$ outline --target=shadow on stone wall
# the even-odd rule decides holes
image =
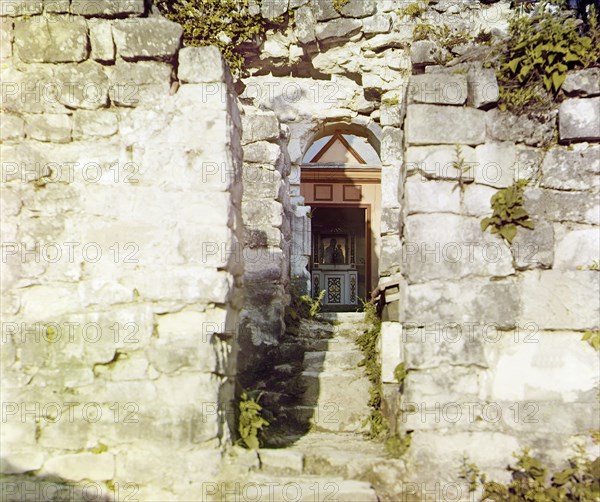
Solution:
[[[95,482],[87,480],[76,482],[67,480],[58,476],[40,476],[28,473],[23,474],[2,474],[0,478],[0,501],[5,502],[70,502],[75,501],[112,502],[126,499],[130,497],[135,498],[135,493],[139,490],[135,483],[111,483]],[[3,460],[3,471],[8,472],[17,470],[11,463]]]

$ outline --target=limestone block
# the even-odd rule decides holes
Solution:
[[[405,321],[413,323],[481,322],[489,324],[494,323],[499,328],[510,328],[515,326],[519,308],[518,288],[514,282],[509,280],[491,282],[487,279],[472,279],[460,281],[442,280],[408,286],[408,295]],[[461,303],[456,303],[455,298],[461,298]]]
[[[482,69],[477,69],[471,68],[467,74],[468,88],[469,94],[467,102],[468,105],[476,108],[483,109],[489,108],[497,103],[499,95],[499,90],[495,70],[490,68]]]
[[[524,271],[519,295],[522,306],[522,311],[520,315],[520,325],[529,322],[534,322],[542,329],[572,329],[576,330],[598,328],[600,322],[598,310],[592,307],[592,303],[600,296],[599,277],[598,272],[588,271],[541,270],[543,271]]]
[[[583,99],[579,98],[565,100],[560,104],[559,113],[559,133],[561,141],[596,141],[600,140],[600,97],[595,97]]]
[[[436,480],[446,476],[453,475],[448,472],[448,466],[460,465],[465,452],[469,452],[469,458],[478,466],[506,466],[514,461],[514,452],[522,449],[525,445],[518,438],[511,434],[496,432],[464,432],[448,434],[441,434],[437,431],[415,431],[412,435],[411,447],[409,452],[410,458],[422,465],[427,466],[427,476],[434,476]],[[493,475],[493,479],[505,481]],[[432,420],[436,417],[432,415],[430,419]],[[427,489],[424,484],[423,492]],[[458,467],[454,475],[458,474]],[[489,472],[489,467],[485,471]],[[468,490],[465,485],[464,490]]]
[[[144,0],[121,0],[117,1],[111,0],[71,0],[71,13],[88,17],[119,17],[124,14],[129,15],[141,15],[145,13]]]
[[[52,18],[45,18],[33,20],[16,20],[15,25],[15,39],[14,46],[19,57],[24,63],[42,63],[81,62],[88,58],[88,32],[86,23],[83,18],[70,18],[63,16],[57,16]]]
[[[273,112],[265,112],[251,109],[247,109],[245,114],[242,115],[242,125],[243,131],[242,140],[242,144],[245,144],[260,141],[271,141],[279,139],[279,123],[276,116]]]
[[[172,66],[164,63],[145,61],[134,63],[117,61],[114,67],[110,67],[110,76],[111,86],[109,92],[111,101],[117,105],[130,107],[136,106],[142,102],[153,102],[169,94],[171,83]]]
[[[214,375],[199,373],[182,373],[182,374],[170,376],[161,376],[156,382],[156,386],[159,398],[163,402],[171,406],[179,406],[189,404],[189,395],[197,396],[201,403],[219,403],[219,392],[221,385],[221,379]]]
[[[397,127],[401,127],[404,119],[405,108],[399,105],[382,105],[380,108],[381,115],[380,118],[380,123],[382,127],[388,126]]]
[[[539,217],[555,221],[567,221],[581,223],[600,224],[600,203],[596,194],[589,192],[546,190],[532,188],[525,191],[525,208],[534,218]]]
[[[244,189],[243,200],[250,201],[257,199],[277,199],[283,186],[281,174],[275,170],[263,168],[262,166],[254,164],[249,164],[244,167],[243,177],[244,183]]]
[[[408,86],[408,102],[453,105],[461,105],[465,103],[467,99],[467,78],[463,75],[454,75],[439,73],[416,75],[411,76]]]
[[[290,59],[290,48],[289,50],[290,43],[289,39],[280,33],[276,33],[265,40],[261,48],[260,59],[266,60],[271,59]]]
[[[13,114],[3,113],[0,117],[2,124],[0,131],[0,139],[2,142],[14,140],[19,140],[23,138],[25,133],[25,123],[22,117]]]
[[[316,34],[315,30],[316,22],[316,17],[314,11],[309,6],[305,5],[297,9],[294,14],[295,26],[295,33],[300,43],[307,44],[316,41]]]
[[[421,67],[430,64],[435,64],[442,60],[447,52],[434,42],[429,40],[420,40],[412,43],[410,51],[410,55],[412,64],[417,67]]]
[[[380,338],[381,370],[381,375],[383,383],[398,383],[394,376],[394,371],[398,364],[404,360],[403,342],[402,335],[402,324],[398,322],[382,322]]]
[[[113,62],[115,59],[115,47],[110,21],[96,20],[89,25],[90,33],[91,54],[90,55],[92,59],[102,62]]]
[[[329,0],[311,0],[311,6],[314,12],[317,21],[326,21],[337,18],[341,16],[339,12],[334,8],[333,3]]]
[[[22,474],[34,471],[36,471],[41,468],[47,455],[38,449],[32,449],[23,449],[23,451],[17,451],[9,453],[5,451],[2,457],[0,457],[0,471],[3,474]]]
[[[279,145],[263,141],[259,141],[254,143],[249,144],[244,147],[244,162],[275,165],[279,160],[281,153],[281,149]]]
[[[491,360],[495,361],[495,365],[486,376],[483,389],[487,400],[513,401],[553,400],[557,402],[573,404],[577,401],[582,401],[583,393],[592,391],[597,383],[597,357],[589,346],[581,341],[581,333],[561,331],[542,331],[539,326],[534,326],[534,331],[528,330],[526,335],[523,329],[519,336],[514,333],[499,334],[497,343],[486,344],[486,352]],[[528,368],[528,376],[525,380],[513,369],[518,366]]]
[[[402,341],[404,345],[406,365],[408,369],[419,369],[435,368],[442,365],[461,366],[474,366],[487,367],[489,363],[484,352],[486,343],[495,341],[498,331],[491,335],[486,334],[489,327],[482,323],[437,323],[424,326],[408,323],[403,326],[403,334]]]
[[[43,467],[42,472],[47,475],[52,476],[57,476],[64,479],[75,481],[80,481],[85,479],[99,481],[113,479],[115,467],[114,455],[107,453],[96,454],[92,453],[78,453],[76,454],[58,455],[53,457],[46,462]]]
[[[371,16],[376,12],[377,8],[376,4],[376,0],[350,0],[340,9],[342,16],[346,17],[357,18],[361,18]]]
[[[29,321],[34,321],[51,320],[56,317],[82,308],[82,302],[77,289],[77,285],[65,285],[61,286],[51,285],[35,285],[27,288],[23,291],[21,308],[23,317]]]
[[[402,186],[401,173],[401,169],[400,165],[396,164],[394,165],[384,165],[381,169],[381,202],[382,208],[400,208],[400,203]]]
[[[544,219],[534,217],[535,227],[533,230],[522,227],[518,228],[517,234],[513,242],[511,247],[517,269],[542,268],[549,268],[553,265],[555,253],[554,251],[555,235],[553,224]]]
[[[600,146],[595,145],[584,149],[573,150],[563,147],[556,147],[549,150],[544,158],[542,169],[543,175],[539,185],[546,188],[551,188],[561,190],[584,190],[600,187],[600,181],[598,177],[600,173]]]
[[[474,171],[474,178],[476,183],[502,188],[512,185],[515,177],[515,171],[517,159],[517,150],[514,143],[507,142],[489,143],[477,146],[475,150],[477,162]]]
[[[415,371],[410,371],[405,381],[405,403],[414,403],[418,406],[424,405],[433,409],[436,403],[442,405],[453,402],[475,401],[479,393],[478,372],[471,367],[466,367],[443,365],[438,367]],[[433,416],[428,417],[433,420]]]
[[[436,213],[445,212],[460,213],[460,191],[455,183],[438,180],[430,181],[419,175],[408,177],[405,187],[405,204],[408,214],[421,213]]]
[[[73,114],[73,137],[78,139],[92,137],[108,137],[117,133],[118,129],[118,117],[114,112],[108,111],[96,111],[80,110]]]
[[[91,61],[87,61],[83,63],[75,65],[60,65],[56,71],[56,79],[61,87],[58,90],[58,102],[71,108],[80,108],[92,110],[105,107],[108,103],[109,86],[110,86],[109,80],[102,65]]]
[[[577,96],[581,97],[588,96],[595,96],[600,94],[600,68],[589,68],[581,70],[569,72],[561,88],[564,93],[569,96]]]
[[[43,114],[41,115],[29,115],[26,120],[26,132],[29,137],[38,141],[60,143],[67,143],[71,141],[71,116],[64,114]]]
[[[43,0],[17,0],[13,1],[4,1],[0,3],[0,16],[5,17],[32,16],[37,15],[42,13],[44,5]]]
[[[170,60],[176,53],[179,48],[183,32],[180,25],[161,17],[135,19],[135,23],[130,20],[117,20],[112,25],[113,36],[118,53],[125,60],[153,59]]]
[[[68,13],[70,5],[70,0],[46,0],[44,3],[45,13]]]
[[[391,28],[391,17],[380,14],[376,14],[376,15],[363,19],[363,32],[369,35],[389,33]]]
[[[499,109],[495,108],[488,111],[485,115],[486,126],[488,138],[497,141],[511,141],[517,143],[523,143],[534,146],[549,143],[552,139],[556,123],[556,118],[554,112],[548,114],[547,116],[540,119],[530,118],[523,116],[516,116],[509,112],[501,112]]]
[[[476,184],[470,184],[464,187],[463,198],[463,209],[465,215],[482,217],[483,216],[488,216],[492,213],[491,204],[491,198],[497,193],[497,189],[488,186]]]
[[[404,135],[401,129],[390,127],[384,127],[381,139],[381,144],[380,157],[383,165],[397,165],[401,163],[403,159],[404,141]]]
[[[600,233],[597,227],[592,228],[562,231],[558,237],[556,243],[554,269],[569,269],[574,270],[578,267],[586,269],[596,261],[600,260]]]
[[[330,41],[350,37],[359,32],[362,26],[362,22],[355,19],[345,18],[343,19],[336,19],[323,23],[317,23],[316,30],[316,36],[319,41]]]
[[[541,165],[544,152],[540,149],[523,145],[516,145],[516,162],[514,166],[515,181],[522,179],[534,179]]]
[[[2,22],[0,25],[0,61],[8,60],[12,58],[13,52],[12,46],[13,38],[13,27],[12,23]],[[4,5],[0,6],[0,11]]]
[[[159,270],[155,270],[131,271],[119,269],[118,280],[126,287],[131,289],[136,288],[141,297],[151,301],[180,302],[212,302],[220,304],[226,303],[232,298],[234,279],[232,275],[224,271],[218,271],[199,266],[166,266]]]
[[[299,452],[274,449],[261,449],[259,452],[261,465],[282,472],[301,474],[303,470],[303,462],[304,458],[303,454]]]
[[[270,1],[262,3],[261,8],[261,13],[264,18],[269,19],[273,19],[278,17],[285,13],[288,9],[289,5],[289,0],[270,0]]]
[[[412,283],[441,279],[455,279],[474,275],[502,277],[514,273],[510,250],[504,242],[488,233],[481,232],[479,219],[449,214],[420,214],[408,216],[405,231],[403,264],[409,279]]]
[[[245,224],[253,228],[272,227],[281,228],[283,216],[283,207],[281,203],[270,200],[254,200],[245,202],[242,205],[242,213]]]
[[[220,51],[215,47],[184,47],[179,52],[179,58],[178,77],[182,82],[197,83],[222,82],[227,81],[227,75],[229,71],[226,66]]]
[[[458,144],[477,145],[483,143],[485,139],[485,112],[468,108],[440,106],[428,104],[414,104],[408,106],[406,121],[406,137],[409,144],[417,145],[434,144]]]
[[[382,236],[381,241],[381,255],[379,261],[379,272],[380,276],[385,276],[392,275],[399,272],[401,268],[401,258],[402,248],[400,239],[398,235],[391,234]]]
[[[461,150],[460,155],[469,169],[462,173],[453,165],[459,160],[456,147],[452,146],[411,146],[406,149],[406,168],[408,173],[419,171],[422,176],[429,179],[444,179],[470,181],[473,179],[474,171],[477,161],[474,148],[461,145]]]

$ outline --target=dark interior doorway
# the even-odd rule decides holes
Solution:
[[[325,295],[322,303],[324,311],[354,311],[363,305],[360,299],[366,299],[370,285],[370,247],[368,227],[369,216],[367,207],[342,207],[322,206],[313,204],[312,229],[311,283],[313,296],[317,296],[324,289]]]

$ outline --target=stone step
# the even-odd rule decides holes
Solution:
[[[300,404],[316,406],[318,403],[319,407],[329,404],[354,414],[368,414],[368,405],[370,384],[361,367],[356,369],[339,372],[329,372],[307,371],[302,372],[300,381],[305,390],[300,399]]]
[[[346,479],[368,480],[375,488],[381,501],[396,501],[403,488],[403,481],[407,476],[406,460],[390,458],[387,453],[383,443],[367,439],[359,434],[311,432],[297,441],[293,448],[304,453],[304,474],[317,474],[321,476],[340,476]]]
[[[368,427],[365,423],[367,416],[363,413],[355,410],[347,409],[334,403],[327,403],[321,406],[315,406],[299,405],[291,407],[285,409],[286,413],[299,423],[310,424],[313,431],[323,432],[344,433],[367,432]]]
[[[319,339],[300,337],[294,338],[294,344],[300,344],[304,351],[349,351],[358,350],[357,346],[351,338],[339,337],[327,339]]]
[[[365,312],[322,312],[317,315],[317,320],[323,322],[335,324],[344,323],[352,324],[365,323]]]
[[[311,371],[343,371],[349,369],[354,369],[358,368],[358,364],[363,358],[362,353],[356,348],[352,351],[310,351],[305,353],[303,366],[304,370]]]
[[[264,448],[258,450],[258,454],[261,468],[261,470],[267,470],[271,473],[288,474],[303,474],[304,454],[299,451],[287,448],[275,449]]]
[[[261,472],[252,476],[245,487],[247,491],[246,498],[250,500],[264,502],[288,502],[292,500],[300,502],[323,502],[327,501],[350,502],[375,502],[379,500],[375,491],[370,483],[364,481],[348,480],[334,476],[329,477],[304,475],[296,477],[275,476]],[[241,496],[238,500],[245,500]]]

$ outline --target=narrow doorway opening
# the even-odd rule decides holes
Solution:
[[[370,252],[371,247],[369,226],[370,216],[369,207],[334,207],[323,205],[313,205],[312,225],[312,250],[310,264],[312,296],[317,296],[321,291],[325,291],[322,303],[324,311],[354,311],[362,305],[360,299],[365,299],[371,287],[370,266],[371,259]]]

